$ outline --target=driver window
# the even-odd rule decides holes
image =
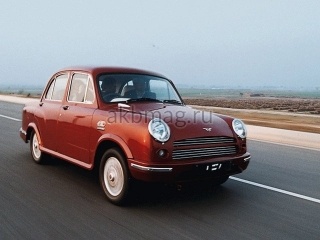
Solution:
[[[72,78],[71,84],[69,92],[68,101],[77,102],[81,102],[92,103],[94,100],[94,94],[92,81],[90,80],[89,79],[88,75],[82,74],[74,74]]]
[[[94,90],[93,85],[91,79],[89,79],[88,84],[87,92],[86,97],[86,102],[91,103],[94,101]]]

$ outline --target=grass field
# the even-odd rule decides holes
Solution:
[[[300,89],[302,90],[292,90],[270,89],[240,89],[242,88],[236,89],[215,89],[209,88],[205,89],[197,88],[178,88],[180,95],[186,98],[237,98],[245,96],[257,96],[270,97],[291,98],[314,99],[320,99],[320,89],[308,90]]]
[[[320,133],[320,91],[307,92],[281,91],[263,91],[256,92],[233,90],[209,89],[200,94],[199,89],[185,89],[185,91],[180,91],[186,104],[191,105],[195,108],[212,112],[231,116],[242,119],[247,124],[276,128],[316,133]]]

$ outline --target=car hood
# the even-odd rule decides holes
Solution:
[[[217,136],[223,136],[234,137],[233,131],[224,119],[217,115],[212,112],[207,112],[198,110],[187,106],[181,105],[177,105],[158,103],[137,103],[133,104],[118,104],[118,110],[131,112],[134,113],[144,115],[151,119],[154,118],[159,118],[165,121],[169,125],[172,137],[176,140],[188,138],[202,137]]]

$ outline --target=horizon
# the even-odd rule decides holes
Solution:
[[[271,90],[275,89],[281,90],[279,89],[292,90],[309,90],[320,91],[320,83],[317,85],[311,85],[313,86],[305,85],[284,85],[286,84],[273,85],[267,84],[263,85],[255,84],[243,85],[239,84],[229,85],[223,84],[201,83],[185,83],[177,82],[171,79],[169,80],[172,80],[175,85],[181,88],[186,88],[207,89],[207,88],[214,89],[262,89]],[[45,79],[41,84],[39,83],[10,83],[0,82],[0,90],[4,88],[23,88],[21,89],[30,88],[44,88],[46,85],[49,79]]]
[[[285,98],[312,99],[320,99],[320,88],[309,89],[305,88],[292,88],[290,89],[282,87],[272,87],[268,86],[252,88],[241,88],[233,87],[235,88],[225,87],[209,87],[193,85],[186,86],[185,84],[182,86],[178,84],[176,86],[182,98],[196,98],[200,99],[215,98],[240,98],[257,97],[262,98],[266,97]],[[23,86],[25,87],[17,86],[4,86],[0,84],[0,94],[18,95],[31,96],[39,96],[43,93],[44,87],[38,86]]]
[[[229,90],[227,89],[234,90],[273,90],[278,91],[276,90],[282,91],[280,90],[295,91],[319,91],[320,93],[320,85],[318,86],[311,86],[313,87],[307,86],[294,86],[288,87],[290,86],[263,85],[257,86],[259,85],[251,86],[231,86],[233,87],[226,85],[204,84],[195,84],[177,83],[173,82],[178,89],[182,88],[183,89],[197,89],[201,90],[205,89],[210,90]],[[33,89],[37,90],[41,89],[42,90],[44,89],[47,83],[46,81],[44,85],[36,84],[18,84],[0,83],[0,91],[3,90],[11,90],[9,89],[20,90]]]

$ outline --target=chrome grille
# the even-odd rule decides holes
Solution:
[[[225,146],[223,147],[215,147],[203,148],[183,149],[177,149],[173,150],[172,157],[173,160],[186,159],[197,158],[212,157],[236,154],[236,146]]]
[[[176,141],[173,144],[174,147],[186,146],[199,145],[213,144],[228,143],[234,143],[235,141],[235,139],[230,137],[202,137],[200,138],[192,138]]]

